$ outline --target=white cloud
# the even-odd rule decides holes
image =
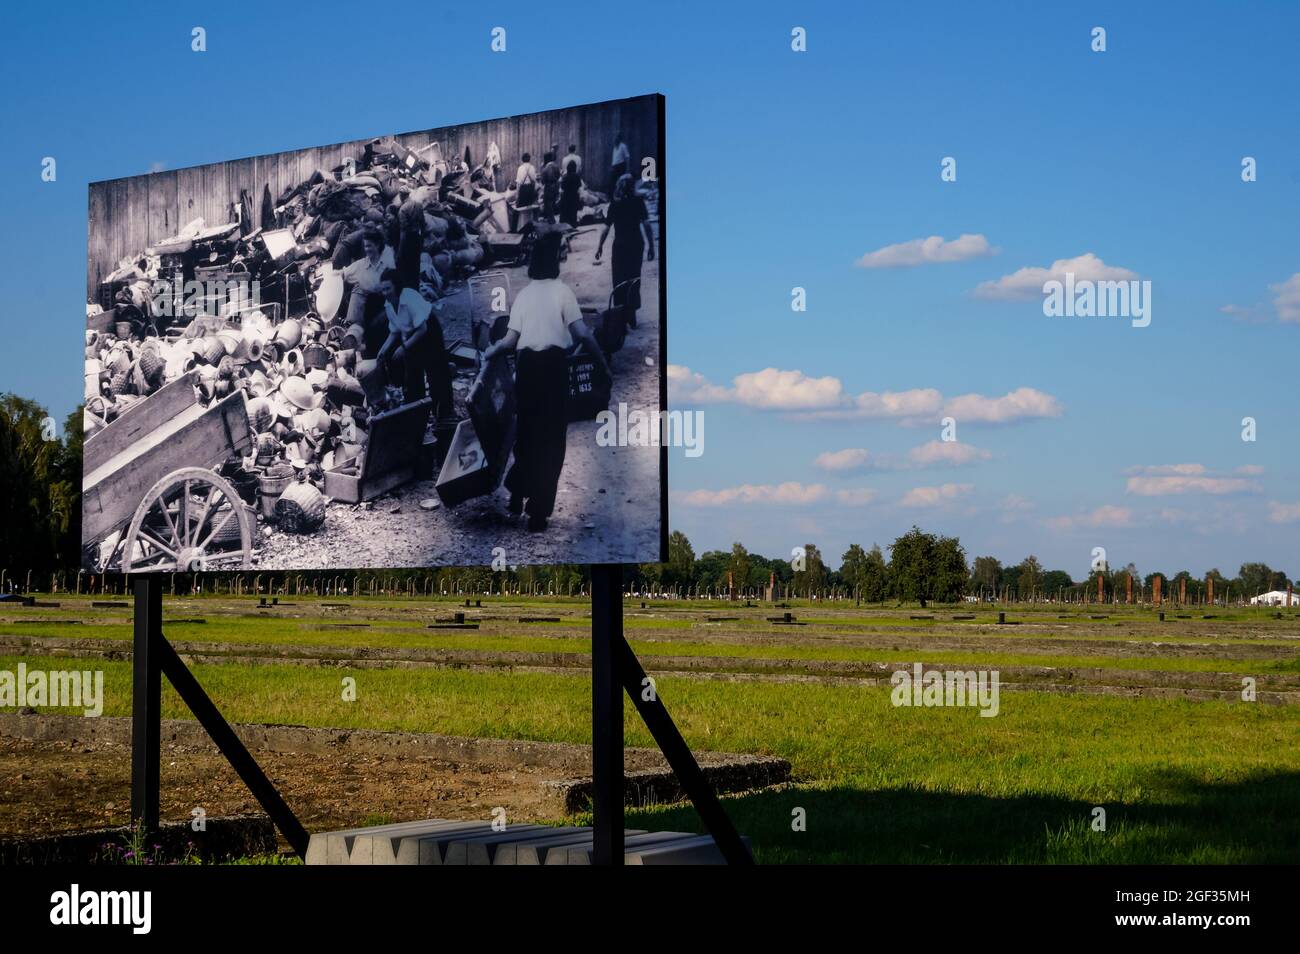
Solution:
[[[1071,259],[1056,260],[1048,267],[1025,267],[994,281],[983,282],[973,290],[974,297],[987,300],[1029,300],[1042,297],[1044,283],[1050,280],[1064,281],[1066,272],[1073,273],[1076,282],[1084,280],[1095,281],[1125,281],[1137,279],[1139,274],[1124,268],[1108,265],[1094,254],[1090,252]]]
[[[936,414],[942,406],[943,396],[937,389],[928,388],[894,392],[863,392],[854,399],[854,416],[872,418],[897,418]]]
[[[1147,465],[1131,467],[1125,473],[1130,475],[1126,485],[1129,493],[1141,496],[1158,496],[1188,494],[1228,495],[1254,492],[1260,490],[1258,482],[1246,478],[1262,475],[1265,469],[1258,465],[1241,465],[1231,473],[1239,476],[1214,475],[1205,465],[1197,463],[1181,463],[1179,464]]]
[[[839,379],[832,376],[812,378],[797,370],[781,370],[769,367],[760,371],[737,375],[734,380],[734,396],[739,403],[755,408],[787,410],[804,410],[834,407],[844,402],[843,388]]]
[[[1015,494],[1009,494],[997,505],[1000,511],[999,522],[1003,524],[1011,524],[1017,522],[1035,508],[1034,504],[1023,496]]]
[[[1128,479],[1126,486],[1127,492],[1140,496],[1158,496],[1188,494],[1202,494],[1221,495],[1247,493],[1258,489],[1258,483],[1242,477],[1225,477],[1166,475],[1162,476],[1135,476]]]
[[[989,451],[956,441],[933,440],[910,450],[907,455],[908,462],[917,467],[956,466],[990,459],[992,455]]]
[[[856,261],[855,266],[863,268],[886,268],[911,267],[926,264],[958,262],[997,254],[999,249],[992,247],[983,234],[964,234],[955,240],[947,241],[938,235],[886,246],[866,254]]]
[[[764,484],[759,485],[747,484],[716,490],[698,490],[681,493],[679,500],[686,505],[706,507],[736,505],[805,505],[822,501],[830,495],[828,489],[822,484],[805,485],[798,482],[786,482],[778,485]]]
[[[937,421],[943,404],[943,396],[937,389],[927,388],[895,392],[864,392],[847,400],[842,406],[807,413],[800,416],[809,419],[847,420],[852,419],[895,419],[908,420],[916,418],[930,424]]]
[[[667,372],[671,404],[730,402],[757,409],[790,412],[800,419],[850,420],[869,419],[894,419],[909,425],[932,424],[945,414],[956,418],[959,423],[1004,423],[1027,418],[1060,416],[1063,408],[1052,395],[1024,386],[997,398],[971,393],[946,400],[940,391],[931,387],[899,391],[848,393],[840,379],[833,376],[812,377],[797,369],[785,370],[772,367],[736,375],[730,388],[711,383],[707,378],[685,366],[669,364]]]
[[[1282,503],[1271,501],[1269,505],[1269,520],[1274,523],[1283,524],[1300,521],[1300,503]]]
[[[964,484],[947,483],[939,486],[923,487],[916,487],[909,490],[900,501],[900,506],[917,507],[928,507],[937,506],[963,497],[971,493],[974,489],[972,484]]]
[[[899,471],[958,466],[991,459],[993,455],[988,451],[962,442],[933,440],[909,450],[902,456],[896,454],[874,455],[864,448],[850,448],[820,453],[814,461],[814,466],[826,471],[839,472],[867,469],[877,471]]]
[[[867,504],[876,499],[877,494],[875,490],[870,488],[854,488],[837,491],[835,496],[840,503],[847,506],[859,506]]]
[[[824,452],[815,459],[814,464],[818,468],[829,471],[845,471],[859,469],[866,465],[870,456],[868,450],[861,448],[847,448],[842,450]]]
[[[1023,419],[1057,417],[1063,413],[1063,408],[1055,397],[1030,387],[1021,387],[1001,397],[995,398],[973,393],[953,398],[945,402],[943,409],[944,415],[953,417],[959,424],[974,423],[990,423],[1001,424]]]
[[[1269,288],[1275,295],[1273,304],[1281,321],[1285,323],[1300,323],[1300,273],[1296,273],[1283,282],[1269,285]]]
[[[1202,464],[1190,463],[1182,464],[1152,465],[1136,466],[1128,469],[1126,473],[1132,475],[1158,476],[1165,475],[1192,476],[1206,474],[1207,468]]]
[[[1132,511],[1127,508],[1110,505],[1103,505],[1086,514],[1051,518],[1045,521],[1048,526],[1057,530],[1069,530],[1081,527],[1088,527],[1092,528],[1105,527],[1117,528],[1130,526],[1132,522]]]
[[[685,366],[668,364],[666,374],[670,396],[670,401],[674,404],[688,404],[715,403],[728,400],[733,396],[728,389],[712,384],[702,375]]]
[[[1257,324],[1266,321],[1267,317],[1263,306],[1259,305],[1244,306],[1230,303],[1221,307],[1218,312],[1231,316],[1236,322]]]

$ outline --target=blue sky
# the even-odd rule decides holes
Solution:
[[[569,15],[555,5],[452,5],[407,12],[320,2],[295,10],[286,4],[48,4],[3,13],[3,165],[0,387],[40,400],[61,417],[80,396],[87,181],[656,91],[668,96],[669,360],[709,386],[674,393],[674,406],[705,411],[704,456],[671,455],[672,527],[686,531],[700,551],[740,541],[771,556],[814,541],[835,561],[850,542],[885,544],[912,524],[960,536],[970,552],[1016,562],[1028,553],[1082,576],[1095,545],[1144,572],[1235,568],[1253,558],[1299,574],[1300,464],[1293,405],[1300,346],[1300,253],[1300,153],[1292,114],[1300,78],[1292,66],[1300,9],[1293,4],[954,3],[858,5],[746,3],[738,12],[707,4],[612,5]],[[979,284],[1088,254],[1152,283],[1152,325],[1138,330],[1123,319],[1048,319],[1037,295],[1020,300],[974,295]],[[855,268],[863,254],[935,235],[950,241],[980,235],[997,254],[913,267]],[[918,421],[843,413],[865,391],[905,406],[929,388],[943,396]],[[955,417],[961,449],[915,450],[938,438],[944,402],[967,395]],[[818,456],[845,451],[836,461],[867,460],[858,470],[825,470]],[[208,53],[190,52],[191,27],[207,29]],[[58,182],[40,181],[41,157],[58,159]],[[507,28],[508,52],[489,51],[492,27]],[[1256,157],[1259,181],[1241,182],[1241,157]],[[957,182],[940,181],[942,157],[957,158]],[[807,289],[807,312],[790,310],[791,287]],[[793,26],[807,29],[807,53],[790,50]],[[1107,52],[1091,52],[1092,27],[1106,27]],[[1240,440],[1244,416],[1258,421],[1258,440]],[[965,464],[934,466],[940,454],[969,457]]]

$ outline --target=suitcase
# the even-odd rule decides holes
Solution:
[[[569,423],[595,419],[600,412],[608,409],[611,396],[612,383],[595,357],[584,352],[579,344],[569,355],[569,394],[567,419]]]
[[[459,422],[443,461],[435,489],[444,505],[450,508],[470,498],[491,493],[499,486],[514,444],[516,425],[516,408],[513,378],[508,360],[499,355],[490,362],[479,385],[471,390],[468,401],[469,420]]]

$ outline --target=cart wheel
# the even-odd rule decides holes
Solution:
[[[246,568],[250,563],[252,547],[252,523],[248,509],[228,481],[212,471],[197,467],[180,469],[158,481],[145,495],[136,511],[125,536],[121,560],[121,572],[185,572],[223,568]]]

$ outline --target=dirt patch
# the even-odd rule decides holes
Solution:
[[[509,769],[429,759],[377,755],[258,753],[258,761],[309,831],[331,830],[387,820],[412,820],[428,818],[488,818],[494,807],[504,807],[510,820],[533,821],[557,818],[554,799],[543,787],[554,775],[539,769]],[[70,831],[90,826],[122,825],[129,822],[130,749],[110,742],[92,748],[79,742],[33,741],[0,736],[0,836]],[[211,816],[261,812],[260,806],[221,755],[164,744],[161,767],[161,817],[167,821],[186,821],[195,807],[201,807]]]
[[[510,821],[554,821],[581,808],[592,757],[588,746],[419,734],[267,725],[238,725],[236,730],[309,832],[383,822],[435,818],[487,819],[495,807],[504,808]],[[35,835],[122,824],[129,820],[130,766],[130,719],[0,714],[0,835]],[[168,719],[163,723],[161,752],[162,820],[185,821],[198,806],[211,817],[259,812],[260,806],[195,722]],[[706,752],[697,756],[717,791],[741,791],[789,781],[790,765],[785,759]],[[624,750],[630,804],[684,798],[661,754],[648,748]]]

